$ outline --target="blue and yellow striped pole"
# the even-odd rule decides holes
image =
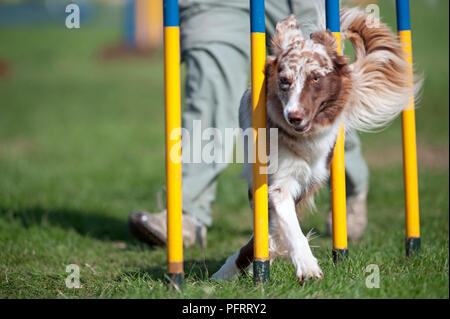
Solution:
[[[416,143],[415,115],[414,106],[414,98],[413,94],[410,98],[408,107],[402,113],[403,158],[404,172],[405,198],[406,232],[406,254],[409,256],[419,251],[421,243],[420,234],[419,209],[418,176],[417,162]],[[410,67],[411,85],[413,85],[412,43],[410,20],[410,9],[409,0],[396,0],[397,16],[397,26],[400,42],[402,43],[406,58]]]
[[[265,136],[260,136],[258,130],[266,128],[266,101],[265,74],[266,52],[265,25],[265,11],[264,0],[250,0],[251,28],[251,76],[252,98],[252,114],[253,142],[256,147],[252,148],[257,151],[253,156],[255,160],[253,163],[253,190],[254,212],[254,279],[256,283],[262,283],[267,282],[270,278],[269,248],[268,239],[268,196],[267,175],[265,171],[261,174],[261,170],[266,170],[266,143]],[[264,149],[260,150],[260,146]]]
[[[343,256],[348,257],[347,235],[346,212],[345,168],[344,153],[344,129],[341,125],[336,142],[334,153],[331,165],[331,185],[332,207],[332,226],[333,248],[332,252],[334,261],[337,262],[341,260]],[[340,55],[341,53],[340,23],[339,4],[339,0],[326,0],[326,23],[327,29],[331,31],[336,38],[337,42],[337,50]]]
[[[134,49],[146,50],[149,49],[156,49],[160,47],[162,34],[162,0],[127,0],[125,7],[125,41],[128,46]]]
[[[163,6],[164,32],[164,65],[165,87],[165,128],[166,150],[166,174],[167,196],[167,238],[168,260],[168,269],[167,273],[172,285],[181,287],[184,279],[183,260],[182,215],[182,180],[181,157],[181,123],[180,50],[179,13],[178,0],[164,0]]]

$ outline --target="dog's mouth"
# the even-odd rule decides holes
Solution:
[[[321,103],[317,109],[316,113],[314,115],[309,122],[301,126],[294,127],[294,129],[296,132],[303,133],[309,132],[315,119],[318,114],[324,110],[326,106],[326,102],[325,101]]]
[[[294,130],[297,132],[305,133],[309,131],[311,128],[313,120],[312,122],[312,120],[310,121],[304,125],[300,126],[294,127]]]

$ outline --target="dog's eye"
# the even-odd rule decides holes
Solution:
[[[282,90],[286,90],[289,89],[290,85],[290,82],[288,78],[284,77],[280,77],[279,80],[280,87]]]
[[[318,76],[314,76],[312,80],[313,83],[318,83],[320,79]]]

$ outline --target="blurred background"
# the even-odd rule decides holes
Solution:
[[[154,272],[139,272],[150,264],[164,273],[165,253],[163,249],[150,250],[133,240],[127,231],[126,222],[130,212],[140,209],[156,212],[162,206],[156,195],[164,184],[164,116],[161,0],[104,0],[76,1],[81,12],[80,28],[68,29],[65,24],[67,14],[64,8],[72,2],[63,0],[0,0],[0,297],[118,296],[140,296],[141,289],[149,288],[139,279],[158,280]],[[448,296],[448,225],[449,83],[448,0],[413,0],[411,7],[413,56],[417,71],[425,77],[423,94],[416,113],[419,166],[421,219],[425,254],[440,256],[427,272],[436,271],[435,281],[424,288],[418,282],[409,292],[414,296]],[[369,228],[365,239],[352,249],[376,254],[385,247],[399,255],[403,255],[404,215],[401,134],[401,123],[398,118],[388,129],[376,134],[361,134],[363,151],[371,170],[369,202]],[[245,183],[237,178],[241,165],[232,165],[220,176],[218,195],[214,208],[214,225],[210,230],[207,253],[194,249],[185,253],[193,268],[206,261],[206,267],[215,270],[227,255],[248,240],[252,227]],[[319,235],[318,243],[328,251],[332,241],[323,235],[329,203],[328,189],[318,195],[318,212],[307,219],[304,232],[313,227]],[[71,263],[83,265],[88,280],[83,291],[64,291],[65,265]],[[381,18],[395,30],[395,0],[379,0]],[[383,292],[371,291],[364,297],[383,296]],[[350,5],[377,1],[343,1]],[[124,275],[133,287],[124,286]],[[113,283],[105,287],[104,281],[114,279]],[[393,296],[406,296],[398,291]]]

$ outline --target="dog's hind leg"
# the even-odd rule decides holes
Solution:
[[[254,256],[253,251],[253,235],[248,243],[244,246],[238,251],[227,259],[225,263],[217,272],[213,274],[212,279],[215,280],[232,280],[236,278],[245,271],[248,267],[253,261]]]
[[[254,254],[253,235],[248,243],[244,246],[237,252],[231,256],[227,258],[225,263],[217,272],[213,274],[211,278],[214,280],[225,280],[229,281],[239,277],[242,273],[246,272],[253,275],[253,270],[252,266],[254,258]],[[272,242],[272,239],[269,235],[269,247]],[[271,252],[270,253],[271,257],[270,260],[270,264],[272,264],[273,260]]]
[[[211,278],[214,280],[232,280],[236,278],[246,270],[247,270],[252,263],[254,258],[254,254],[253,251],[254,247],[253,242],[253,235],[247,244],[234,254],[232,256],[228,257],[225,263],[217,272],[213,274]],[[251,189],[249,187],[248,195],[250,206],[253,211],[253,197]]]
[[[323,274],[318,264],[317,260],[313,255],[307,239],[301,229],[296,215],[295,204],[294,200],[290,194],[286,190],[278,189],[270,192],[270,204],[273,208],[273,217],[278,227],[279,236],[285,243],[287,247],[289,255],[296,269],[296,276],[300,281],[315,278],[319,279],[323,278]]]

